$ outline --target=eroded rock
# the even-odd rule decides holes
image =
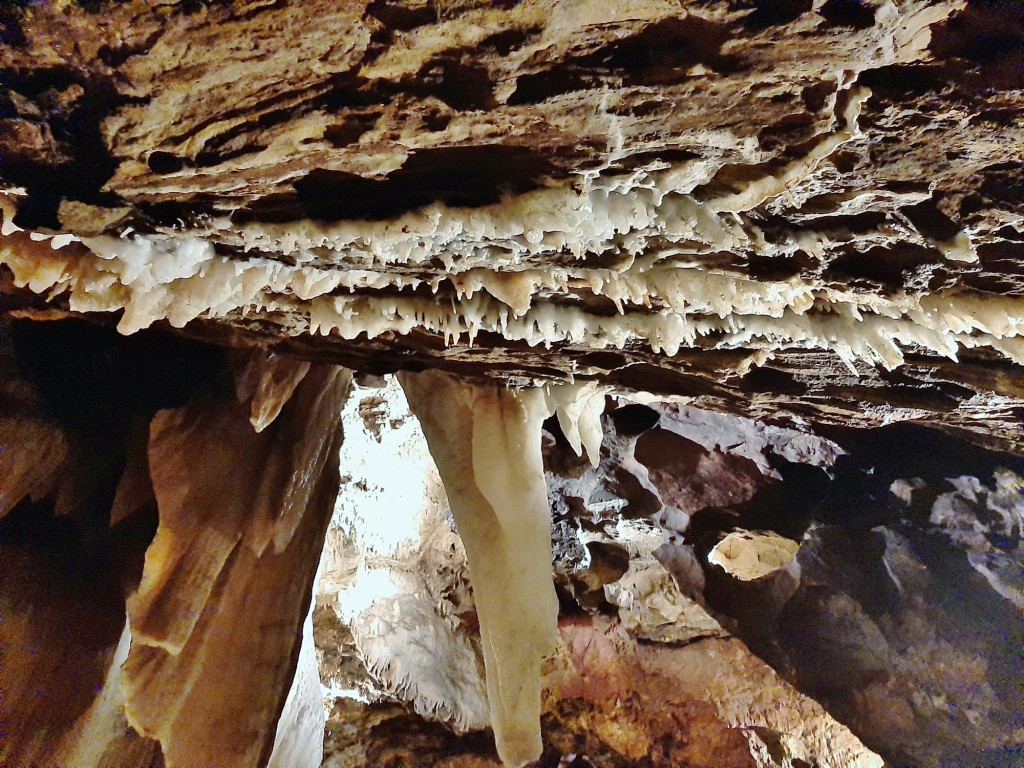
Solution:
[[[518,384],[576,379],[697,398],[701,407],[789,420],[870,426],[921,418],[995,446],[1019,448],[1021,276],[1020,156],[1019,21],[1010,6],[951,0],[777,3],[716,2],[572,3],[533,0],[513,5],[373,3],[244,4],[49,3],[6,11],[0,61],[4,74],[3,260],[7,303],[38,318],[74,312],[117,323],[125,333],[164,321],[190,335],[234,346],[267,346],[376,373],[430,367]]]
[[[266,415],[268,409],[238,400],[230,384],[232,370],[227,357],[193,345],[157,345],[164,357],[152,368],[133,366],[150,358],[146,348],[103,331],[66,324],[56,333],[5,326],[5,353],[27,373],[18,379],[16,365],[4,366],[3,410],[23,416],[44,412],[49,430],[21,431],[19,440],[2,443],[5,456],[53,455],[59,482],[32,486],[14,471],[6,493],[13,503],[0,528],[3,667],[0,761],[14,765],[192,766],[197,760],[219,765],[268,765],[276,744],[286,765],[319,765],[323,732],[322,704],[313,649],[302,623],[309,610],[316,564],[338,486],[339,411],[348,387],[348,373],[330,366],[313,366],[291,397],[279,397],[280,415],[259,434],[249,420],[250,411]],[[138,461],[138,426],[150,427],[148,458]],[[23,333],[36,344],[10,346]],[[102,375],[110,368],[123,371],[113,382]],[[68,377],[68,365],[78,359],[83,365]],[[289,713],[279,735],[278,724],[286,707]]]

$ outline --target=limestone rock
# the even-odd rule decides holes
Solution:
[[[731,576],[744,581],[750,581],[763,578],[785,567],[798,552],[798,543],[771,532],[754,532],[738,530],[729,533],[712,549],[708,556],[709,563],[720,567]]]
[[[6,306],[38,318],[79,314],[132,331],[165,320],[188,335],[234,346],[265,346],[374,373],[429,366],[506,381],[597,380],[623,388],[692,397],[702,407],[776,419],[868,426],[921,418],[992,446],[1021,447],[1021,188],[1020,18],[1013,4],[952,0],[596,2],[436,3],[413,0],[335,3],[169,2],[16,3],[3,14],[3,254]]]
[[[708,566],[706,596],[711,607],[736,620],[734,631],[801,691],[813,697],[895,766],[1016,765],[1024,742],[1019,717],[1024,707],[1017,669],[1020,646],[1019,569],[1020,534],[1016,526],[1020,458],[978,451],[919,429],[845,441],[852,453],[835,467],[836,478],[819,492],[814,521],[802,537],[793,560],[775,574],[750,582],[739,581],[712,564]],[[952,469],[975,474],[950,477]]]
[[[585,753],[596,766],[623,766],[645,761],[654,766],[716,765],[725,768],[766,768],[800,761],[838,766],[881,767],[884,762],[815,703],[794,691],[734,638],[707,638],[698,643],[680,646],[640,644],[615,623],[599,620],[567,624],[562,630],[563,645],[547,680],[553,695],[561,697],[554,720],[580,719],[576,728],[586,722]]]
[[[0,586],[2,685],[0,763],[249,764],[315,760],[308,594],[330,514],[345,365],[366,383],[396,371],[408,381],[454,381],[448,389],[410,386],[451,492],[414,482],[398,534],[382,533],[384,513],[345,507],[402,478],[406,454],[374,476],[352,449],[312,620],[334,714],[326,739],[336,764],[401,764],[496,765],[487,737],[470,731],[514,699],[520,679],[492,673],[525,647],[492,628],[543,614],[551,641],[558,594],[563,652],[549,670],[543,761],[553,764],[876,765],[927,765],[991,763],[1021,750],[1018,648],[1008,648],[1022,604],[1020,487],[1024,408],[1024,23],[1017,2],[993,0],[168,0],[4,2],[0,12]],[[345,412],[367,450],[414,431],[390,407],[386,383]],[[472,592],[445,506],[451,502],[478,582]],[[511,528],[523,490],[534,526]],[[541,747],[509,750],[499,727],[501,753],[519,763]],[[78,672],[60,692],[51,681],[65,662]],[[527,666],[536,667],[549,643],[537,642]],[[744,581],[734,565],[757,559]],[[643,699],[648,680],[663,701]]]
[[[239,401],[230,385],[232,366],[226,356],[199,345],[124,339],[108,331],[71,324],[55,329],[4,323],[0,408],[5,414],[46,427],[4,431],[2,453],[31,473],[24,457],[40,456],[38,478],[53,474],[57,482],[26,483],[26,472],[12,471],[0,480],[12,507],[0,522],[0,691],[0,762],[6,765],[117,766],[267,765],[275,748],[286,766],[318,766],[323,736],[322,703],[311,636],[301,651],[318,555],[337,490],[338,412],[348,387],[348,374],[331,366],[312,366],[272,424],[258,434],[249,420],[252,403]]]
[[[265,764],[270,759],[276,728],[300,654],[303,620],[309,609],[314,574],[337,485],[334,469],[340,436],[338,416],[349,382],[339,368],[323,367],[306,377],[271,429],[257,434],[242,403],[215,401],[157,414],[151,428],[149,464],[161,522],[148,550],[140,585],[127,607],[134,643],[125,664],[126,714],[135,729],[160,741],[168,766],[206,762],[227,765]],[[230,478],[224,478],[224,466],[234,466]],[[226,456],[240,454],[245,458],[237,463]]]

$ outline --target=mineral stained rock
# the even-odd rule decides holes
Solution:
[[[151,427],[149,465],[161,523],[147,554],[140,586],[127,605],[134,641],[124,667],[127,719],[138,731],[161,741],[167,766],[202,763],[243,766],[267,762],[301,643],[317,563],[337,487],[338,414],[347,389],[347,376],[338,368],[322,367],[306,376],[280,417],[267,430],[257,434],[241,403],[214,402],[156,414]]]
[[[640,643],[621,626],[597,619],[574,622],[562,628],[563,652],[552,661],[556,670],[547,678],[553,695],[564,698],[555,719],[578,717],[593,728],[582,748],[590,755],[616,755],[618,760],[594,758],[595,763],[630,765],[646,760],[652,766],[713,765],[723,768],[757,768],[789,764],[824,764],[854,768],[882,768],[883,760],[832,718],[818,704],[796,692],[735,638],[706,638],[699,643],[679,646]]]
[[[350,374],[334,366],[312,366],[281,408],[237,399],[230,373],[246,367],[195,345],[130,344],[96,328],[64,327],[60,333],[4,324],[4,410],[31,415],[46,428],[6,433],[0,451],[16,469],[38,455],[50,459],[39,463],[56,481],[32,486],[16,470],[3,479],[12,508],[0,522],[0,641],[4,662],[0,669],[0,764],[16,766],[248,766],[268,764],[276,747],[282,756],[276,765],[319,765],[323,733],[322,701],[310,626],[304,631],[318,558],[338,487],[339,414]],[[136,459],[138,425],[148,426],[148,459]],[[59,374],[78,353],[92,361],[70,378]],[[281,413],[258,434],[249,413],[266,414],[276,409]],[[112,381],[102,375],[103,363],[128,374]],[[247,366],[275,370],[277,360],[250,360]],[[151,345],[163,362],[147,369]]]

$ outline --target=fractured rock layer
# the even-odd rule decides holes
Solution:
[[[882,768],[883,760],[861,744],[848,729],[831,718],[816,702],[797,693],[735,638],[708,638],[697,644],[679,646],[639,643],[620,626],[597,619],[570,623],[561,630],[565,645],[548,680],[553,695],[565,698],[556,717],[569,719],[575,708],[593,730],[586,743],[590,754],[618,753],[622,765],[647,758],[654,767],[712,765],[724,768],[756,768],[804,762],[856,768]]]
[[[467,687],[476,676],[472,622],[479,618],[498,753],[511,764],[538,757],[539,662],[556,638],[550,555],[559,599],[583,613],[561,627],[590,646],[634,670],[707,651],[746,665],[732,630],[891,759],[921,765],[992,758],[969,750],[972,737],[1009,751],[1020,748],[1020,698],[1006,682],[1007,648],[977,626],[1006,627],[1021,605],[1019,470],[1004,465],[889,477],[872,495],[904,506],[837,507],[825,498],[870,469],[843,470],[842,429],[814,438],[807,430],[924,421],[1000,450],[1024,451],[1024,244],[1022,20],[1015,3],[980,0],[639,0],[180,2],[10,2],[0,9],[0,314],[28,321],[77,317],[118,328],[155,353],[97,358],[51,331],[3,321],[0,421],[0,606],[11,619],[0,638],[15,653],[0,675],[18,698],[0,704],[4,761],[103,761],[116,752],[131,764],[263,764],[317,751],[274,732],[284,707],[312,684],[294,679],[317,554],[327,523],[343,378],[329,362],[374,374],[402,371],[445,479],[476,584],[457,619],[398,593],[360,613],[410,634],[421,619],[441,638],[458,626]],[[671,735],[677,712],[639,719],[617,708],[630,683],[596,693],[580,712],[602,725],[594,751],[639,759],[746,764],[819,760],[818,731],[794,747],[790,724],[743,718],[721,702],[675,702],[718,739],[719,752],[691,753]],[[406,699],[417,665],[393,660],[379,634],[338,628],[390,695]],[[242,349],[175,372],[160,357],[171,342],[146,328]],[[476,706],[451,706],[445,686],[410,699],[424,714],[476,724]],[[63,696],[45,681],[65,657],[82,670]],[[847,734],[812,706],[796,705],[837,745]],[[48,624],[78,612],[83,600],[80,637],[57,636]],[[420,563],[399,579],[377,569],[399,592],[425,585]],[[925,679],[938,659],[960,659],[963,678]],[[960,628],[943,610],[961,593],[973,596]],[[260,658],[251,693],[237,686],[245,657]],[[655,392],[654,408],[605,398]],[[875,760],[857,745],[839,750],[849,763]],[[86,561],[84,597],[68,548]],[[743,706],[743,690],[710,687]],[[547,722],[565,724],[557,703]]]
[[[11,10],[3,17],[11,42],[0,47],[6,89],[3,254],[11,303],[39,317],[58,312],[111,314],[126,332],[166,319],[187,333],[237,345],[273,343],[298,354],[377,371],[426,366],[522,382],[575,376],[700,398],[705,406],[735,410],[749,403],[757,414],[869,425],[923,418],[1001,446],[1021,445],[1014,424],[1021,410],[1021,220],[1018,158],[1024,150],[1017,68],[1021,22],[1010,5],[947,0],[776,3],[716,2],[424,4],[388,2],[150,6],[141,2]],[[74,40],[76,55],[60,55],[63,39]],[[17,287],[45,294],[42,303]]]

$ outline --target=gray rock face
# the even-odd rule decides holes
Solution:
[[[818,520],[804,534],[796,557],[780,576],[744,585],[713,567],[708,571],[708,602],[738,620],[737,634],[801,690],[810,694],[894,765],[1016,765],[1024,742],[1020,718],[1024,708],[1017,671],[1021,632],[1019,601],[1020,536],[1015,525],[1019,503],[1019,458],[975,452],[926,431],[889,432],[891,461],[854,444],[847,463],[837,464],[837,477],[816,502]],[[945,478],[953,466],[978,475]],[[894,478],[902,473],[914,474],[913,482]]]

